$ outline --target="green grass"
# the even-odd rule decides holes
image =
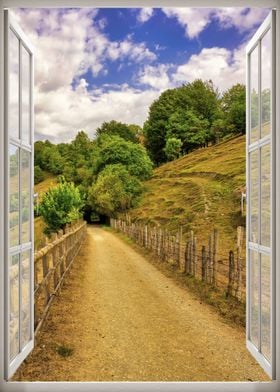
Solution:
[[[193,229],[199,243],[206,244],[210,233],[216,227],[219,231],[219,251],[227,253],[230,249],[236,249],[236,230],[238,225],[245,225],[245,218],[240,215],[240,195],[245,186],[245,136],[240,136],[211,147],[198,150],[174,161],[155,169],[152,178],[144,184],[145,190],[137,208],[130,211],[131,218],[145,223],[160,224],[174,233],[181,224],[184,234]]]
[[[59,355],[65,358],[71,356],[73,354],[74,350],[73,348],[67,346],[61,345],[57,347],[57,350],[56,350]]]

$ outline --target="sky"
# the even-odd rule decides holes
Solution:
[[[94,137],[95,131],[104,121],[115,120],[142,126],[148,115],[149,106],[166,89],[173,88],[200,78],[204,80],[212,80],[221,93],[236,83],[245,83],[245,48],[248,41],[269,13],[269,9],[253,8],[170,8],[98,9],[13,9],[14,16],[35,48],[35,140],[49,140],[56,143],[71,141],[79,130],[85,130],[90,137]]]

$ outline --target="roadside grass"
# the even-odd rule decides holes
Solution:
[[[246,322],[246,304],[239,302],[235,297],[227,297],[225,293],[191,276],[184,274],[178,270],[176,265],[166,262],[161,261],[150,251],[141,247],[126,235],[107,226],[104,229],[112,232],[133,248],[136,251],[143,256],[153,265],[165,275],[173,280],[181,287],[190,291],[198,299],[212,306],[222,317],[224,321],[230,323],[234,322],[239,327],[245,328]]]

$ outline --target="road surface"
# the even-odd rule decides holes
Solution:
[[[63,381],[211,381],[268,380],[264,373],[245,348],[245,335],[241,328],[229,325],[210,306],[200,302],[195,296],[166,276],[128,244],[115,234],[100,227],[89,226],[86,240],[65,282],[61,294],[53,303],[48,319],[39,336],[38,344],[26,363],[21,366],[14,379],[20,380]],[[66,349],[70,356],[61,356],[58,352],[61,347]]]

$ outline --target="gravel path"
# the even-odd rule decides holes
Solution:
[[[246,350],[244,330],[228,324],[210,307],[200,301],[161,272],[127,244],[111,232],[98,227],[89,226],[86,242],[74,263],[60,295],[54,302],[47,321],[40,334],[37,346],[27,361],[16,374],[14,380],[93,381],[213,381],[268,380],[265,374]],[[61,356],[58,351],[62,346],[73,350],[68,357]]]

